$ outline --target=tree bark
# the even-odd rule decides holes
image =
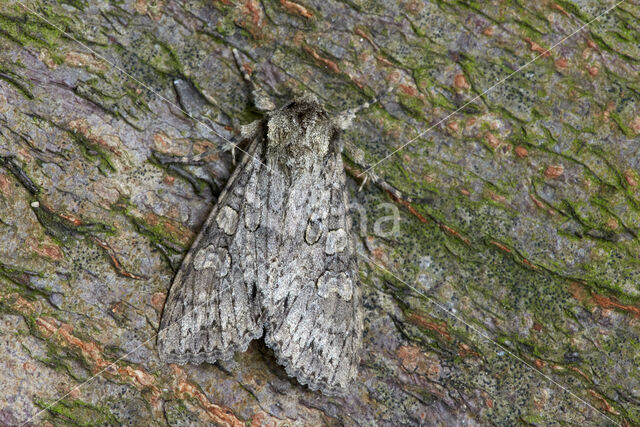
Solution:
[[[0,425],[182,425],[201,424],[310,425],[640,424],[640,374],[638,367],[640,323],[640,2],[608,0],[506,1],[443,0],[382,2],[297,0],[263,1],[68,1],[2,0],[0,12]],[[343,140],[359,148],[375,173],[406,196],[401,198],[370,182],[360,190],[359,168],[346,157],[365,308],[364,346],[359,377],[346,398],[326,397],[299,385],[286,374],[260,340],[230,362],[197,366],[167,366],[158,360],[155,338],[164,301],[175,271],[234,166],[228,151],[211,156],[205,166],[165,167],[152,156],[153,151],[182,156],[222,146],[243,125],[258,117],[230,50],[238,48],[253,79],[281,105],[299,93],[314,92],[332,114],[360,104],[393,85],[395,90],[358,116]]]

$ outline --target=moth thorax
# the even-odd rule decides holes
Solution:
[[[323,158],[329,151],[333,139],[334,133],[332,122],[327,118],[322,116],[315,111],[306,111],[304,115],[295,114],[301,111],[291,111],[283,110],[271,117],[268,123],[268,156],[272,157],[271,160],[290,168],[305,167]]]

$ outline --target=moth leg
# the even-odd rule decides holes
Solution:
[[[384,91],[369,101],[367,101],[360,105],[356,107],[348,109],[338,114],[334,119],[334,123],[337,128],[344,130],[348,129],[356,115],[361,111],[368,108],[377,103],[385,96],[394,90],[396,88],[394,86],[390,86]]]
[[[232,50],[235,61],[244,79],[252,88],[251,95],[254,106],[261,112],[268,112],[276,110],[276,105],[267,92],[255,83],[241,60],[240,55],[237,49],[233,48]]]
[[[207,161],[206,159],[211,156],[224,152],[230,152],[232,156],[234,164],[236,159],[236,148],[244,143],[246,140],[237,141],[235,137],[227,141],[219,148],[211,149],[196,155],[176,156],[163,153],[153,150],[153,156],[163,166],[179,165],[192,166],[203,166]],[[244,151],[243,149],[239,149],[240,151]]]
[[[403,194],[397,189],[378,176],[369,165],[365,163],[364,151],[347,141],[344,148],[344,154],[357,168],[353,168],[345,164],[345,167],[350,174],[361,180],[361,184],[358,190],[359,192],[369,181],[382,190],[388,192],[396,199],[408,203],[412,203],[416,201],[414,198]],[[345,131],[351,124],[357,113],[379,102],[385,96],[394,90],[395,86],[391,86],[371,100],[364,103],[358,106],[347,110],[337,115],[334,119],[335,126]]]
[[[207,157],[220,153],[221,149],[217,149],[208,150],[197,155],[187,155],[183,156],[166,154],[156,150],[152,150],[152,157],[157,164],[168,171],[188,181],[194,189],[196,193],[201,194],[201,181],[206,182],[213,193],[216,194],[221,190],[221,184],[218,178],[207,165]],[[203,168],[206,174],[197,173],[188,166],[193,166],[199,168]],[[229,147],[235,147],[234,142],[229,142]]]
[[[349,162],[344,164],[346,171],[355,178],[360,181],[359,192],[368,183],[372,183],[382,190],[389,193],[396,199],[410,203],[417,202],[414,198],[404,194],[399,190],[388,183],[382,178],[376,174],[364,160],[364,154],[363,150],[350,143],[346,143],[343,152]],[[349,163],[354,165],[353,167]]]

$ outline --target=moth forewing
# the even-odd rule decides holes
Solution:
[[[168,363],[200,363],[204,361],[211,363],[231,358],[236,351],[244,351],[251,340],[262,335],[262,328],[258,323],[259,311],[250,303],[256,291],[244,282],[236,267],[231,265],[234,250],[243,230],[238,211],[241,198],[234,189],[246,187],[246,178],[252,176],[256,165],[255,157],[262,151],[261,140],[254,139],[247,151],[248,155],[238,164],[186,256],[173,281],[162,315],[158,337],[158,348],[161,358]],[[234,311],[224,312],[218,309],[227,305],[231,295],[236,293],[237,303]],[[218,255],[226,253],[229,257],[229,265],[220,270]],[[229,316],[238,311],[240,322],[230,321]],[[235,215],[236,219],[231,226],[229,219]],[[247,295],[246,302],[242,301],[240,294]]]

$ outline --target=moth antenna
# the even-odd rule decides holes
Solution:
[[[251,85],[252,89],[251,95],[254,106],[260,111],[265,112],[275,111],[276,105],[268,94],[254,82],[242,61],[239,53],[237,49],[233,47],[232,51],[236,64],[244,80]]]

